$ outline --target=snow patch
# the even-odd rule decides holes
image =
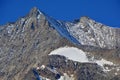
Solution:
[[[39,9],[38,11],[41,16],[42,13]]]
[[[49,55],[59,55],[64,56],[68,59],[79,62],[84,63],[96,63],[103,68],[104,71],[111,71],[109,69],[104,67],[105,63],[107,65],[116,65],[112,63],[114,62],[111,62],[104,59],[97,60],[93,58],[95,57],[92,57],[90,61],[90,58],[89,60],[85,52],[77,48],[73,47],[62,47],[60,48],[59,48],[51,52]]]
[[[21,18],[21,24],[26,20],[23,18]]]
[[[11,25],[6,28],[8,33],[11,33],[13,28],[14,28],[14,25]]]
[[[104,59],[100,59],[102,60],[96,60],[95,62],[99,65],[103,67],[105,64],[112,65],[113,65],[113,63]]]
[[[57,80],[75,80],[73,76],[74,75],[68,76],[65,72],[63,77],[62,75],[60,79]]]
[[[39,67],[35,68],[38,70],[41,68]]]
[[[41,76],[42,80],[52,80],[47,78],[46,78]]]
[[[85,53],[86,52],[84,52],[81,50],[77,48],[73,47],[62,47],[64,48],[59,48],[51,52],[49,55],[59,55],[64,56],[69,59],[74,61],[83,62],[89,62],[87,57]]]
[[[117,71],[120,71],[119,67],[118,69],[117,67]]]
[[[45,69],[45,67],[47,66],[43,65],[39,68],[44,69]]]
[[[115,75],[118,75],[118,73],[115,73]]]
[[[40,15],[41,17],[40,13],[37,17],[37,19],[40,19]]]

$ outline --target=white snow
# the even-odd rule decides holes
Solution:
[[[11,25],[6,28],[8,33],[11,33],[13,28],[14,28],[14,25]]]
[[[45,69],[45,65],[43,65],[39,68],[44,69]]]
[[[41,14],[43,13],[39,10],[38,9],[39,14]]]
[[[118,75],[116,72],[115,75]]]
[[[103,66],[106,64],[111,65],[113,65],[113,63],[104,59],[100,59],[102,60],[97,60],[95,61],[98,65]]]
[[[73,76],[69,77],[65,72],[63,77],[62,75],[60,78],[60,79],[57,80],[75,80]],[[43,78],[42,76],[42,80],[52,80],[44,77]]]
[[[74,75],[68,76],[65,72],[63,77],[62,75],[60,79],[57,80],[75,80],[73,76]]]
[[[113,62],[108,61],[104,59],[103,58],[98,60],[94,58],[96,57],[92,56],[89,60],[90,62],[95,63],[96,63],[102,67],[104,67],[105,64],[110,65],[114,65]],[[108,70],[107,67],[104,69]]]
[[[41,68],[38,67],[35,69],[39,70]]]
[[[41,76],[40,76],[42,79],[43,80],[52,80]]]
[[[64,48],[59,48],[51,52],[49,55],[59,55],[64,56],[69,59],[74,61],[83,62],[88,62],[88,59],[85,53],[86,52],[84,52],[81,50],[77,48],[73,47],[62,47]]]
[[[21,24],[26,20],[23,18],[21,18]]]
[[[40,13],[37,17],[37,19],[40,19]]]
[[[119,71],[120,69],[118,67],[117,71]]]
[[[92,60],[88,59],[88,58],[85,52],[77,48],[73,47],[62,47],[60,48],[59,48],[51,52],[49,55],[59,55],[64,56],[68,59],[79,62],[84,63],[96,63],[103,68],[104,71],[111,71],[109,69],[105,68],[104,67],[105,64],[110,65],[114,65],[113,62],[108,61],[102,58],[103,59],[98,60],[94,59],[94,55],[91,59]]]
[[[43,70],[47,67],[44,65],[40,66],[42,67],[36,67],[37,70],[41,69],[42,70]]]

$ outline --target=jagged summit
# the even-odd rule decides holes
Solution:
[[[33,7],[30,12],[29,15],[32,16],[36,16],[43,13],[36,7]]]
[[[82,45],[87,45],[99,47],[104,48],[110,49],[118,47],[120,47],[118,44],[120,44],[120,36],[118,31],[120,31],[120,29],[119,28],[115,28],[107,26],[103,24],[97,22],[93,20],[88,17],[81,17],[80,21],[78,21],[78,22],[74,24],[75,23],[71,24],[73,23],[66,23],[66,27],[67,26],[69,31],[71,34],[72,35],[80,42],[81,42]]]

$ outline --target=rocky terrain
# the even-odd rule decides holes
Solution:
[[[33,8],[26,16],[19,19],[16,22],[12,23],[7,23],[6,25],[0,26],[0,80],[120,80],[120,61],[119,63],[120,57],[120,29],[107,26],[97,22],[87,17],[81,17],[81,19],[70,22],[57,20],[49,16],[43,12],[36,8]],[[65,47],[71,47],[65,53],[64,50],[61,52],[56,49],[63,48]],[[78,59],[73,58],[75,56],[74,55],[78,55]],[[69,51],[73,49],[71,48],[75,48],[75,50],[71,51]],[[55,54],[49,54],[53,52],[53,50]],[[68,52],[68,55],[67,55],[63,55],[67,53]],[[68,56],[69,55],[72,55],[72,57]],[[78,52],[75,51],[78,50]]]
[[[87,45],[99,47],[104,48],[111,49],[115,48],[120,47],[120,37],[119,33],[120,35],[120,30],[119,28],[115,28],[104,25],[100,23],[96,22],[93,20],[87,17],[80,17],[82,18],[75,23],[70,23],[66,22],[66,27],[67,25],[68,30],[71,34],[72,35],[80,41],[82,45]]]

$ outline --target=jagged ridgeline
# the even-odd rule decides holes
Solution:
[[[16,22],[12,23],[8,23],[2,26],[0,26],[0,80],[120,80],[120,29],[107,26],[100,23],[96,22],[88,17],[82,17],[79,19],[72,22],[64,21],[57,20],[49,16],[35,7],[29,12],[29,14],[17,20]]]

